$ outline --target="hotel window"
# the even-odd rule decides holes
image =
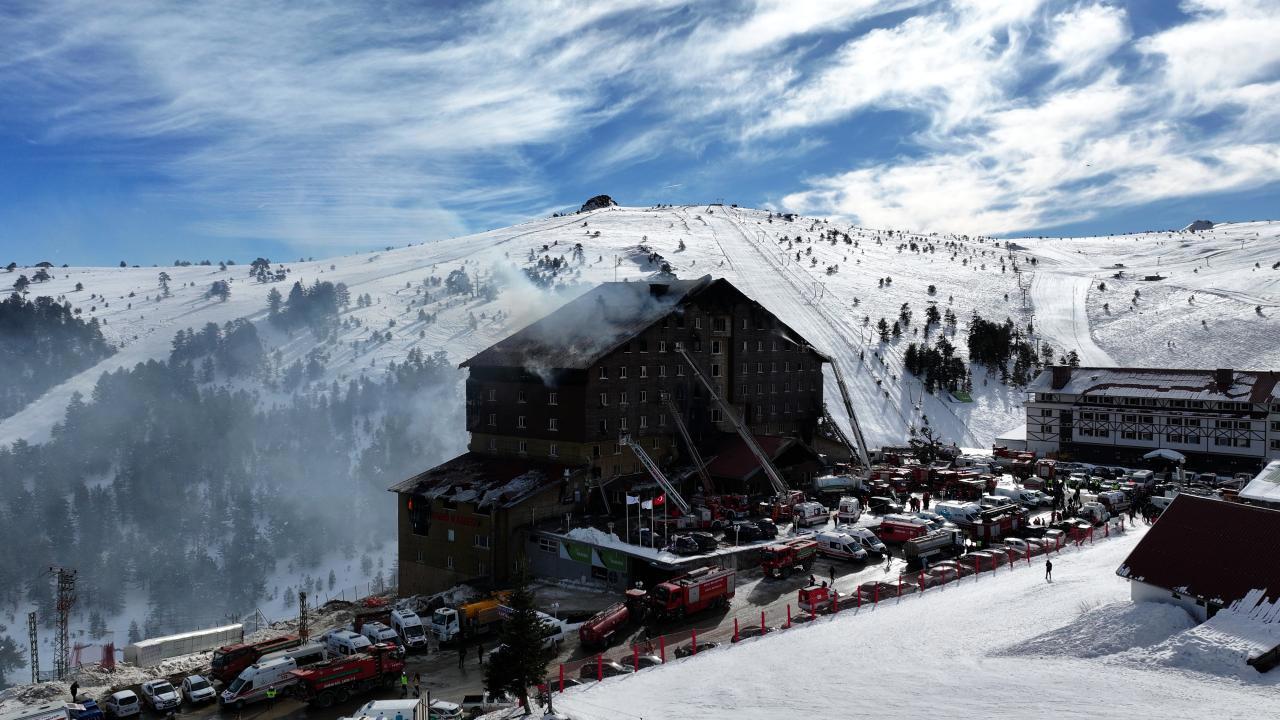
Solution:
[[[627,417],[624,416],[619,418],[619,427],[620,431],[624,431],[628,430]]]
[[[600,445],[593,445],[591,450],[591,454],[592,458],[599,458],[601,455]]]
[[[648,415],[641,415],[639,418],[639,428],[643,430],[648,428]]]
[[[721,342],[718,340],[712,340],[712,354],[721,354],[722,350]]]
[[[660,427],[665,427],[666,423],[666,413],[660,413],[658,417],[660,422],[658,423]]]
[[[712,364],[711,371],[712,377],[721,377],[721,366],[718,364]]]
[[[647,390],[641,389],[639,392],[639,403],[647,403]]]
[[[756,373],[759,374],[763,374],[763,363],[761,362],[757,362],[756,365]]]
[[[659,365],[659,378],[663,378],[667,377],[667,365]]]
[[[684,377],[684,365],[676,365],[676,377]]]
[[[526,391],[520,390],[518,393],[518,397],[517,399],[518,403],[526,403]]]
[[[558,457],[558,443],[550,443],[548,447],[548,453],[549,457]]]
[[[712,319],[712,331],[721,332],[727,331],[727,319],[722,317],[718,317]]]
[[[749,329],[748,326],[748,318],[744,317],[743,317],[741,321],[741,329],[745,330]]]
[[[482,534],[478,534],[474,536],[473,545],[476,548],[483,549],[487,549],[490,547],[489,536]]]
[[[446,565],[447,569],[452,570],[454,569],[454,562],[453,557],[454,556],[450,555],[446,557]]]
[[[608,380],[608,372],[607,367],[601,366],[599,369],[599,379],[604,380]]]
[[[757,341],[756,346],[756,351],[759,352],[763,351],[763,342],[761,341]]]
[[[518,444],[518,452],[522,454],[527,453],[528,449],[526,440],[520,440]]]
[[[742,352],[748,352],[748,342],[744,340],[742,343]]]
[[[694,328],[699,330],[702,328],[701,321],[701,317],[697,315],[694,319]]]
[[[450,543],[455,541],[455,530],[451,529],[447,529],[447,539]]]
[[[721,409],[713,407],[711,410],[711,418],[712,422],[723,422],[723,413]]]
[[[550,431],[558,431],[558,419],[554,418],[548,418],[548,425],[547,429]]]
[[[497,425],[497,417],[496,413],[488,413],[488,425],[492,427]]]
[[[644,353],[648,353],[648,345],[646,339],[639,339],[638,342],[638,348],[639,352]]]
[[[497,451],[497,442],[495,438],[489,438],[488,443],[488,451]]]
[[[628,393],[625,391],[621,391],[619,394],[619,404],[624,405],[628,404]]]
[[[667,345],[666,341],[659,341],[659,347],[658,352],[663,353],[667,352]]]
[[[496,389],[489,389],[487,392],[488,402],[496,402]]]
[[[600,419],[598,422],[598,426],[600,433],[607,433],[608,430],[607,419]]]
[[[517,428],[522,429],[526,429],[526,416],[520,415],[517,419]]]
[[[639,367],[639,377],[643,379],[648,377],[648,367],[644,365]]]
[[[600,406],[605,407],[603,406],[608,406],[609,402],[608,401],[608,392],[602,392],[599,394],[600,402]]]
[[[554,392],[549,392],[547,398],[547,404],[553,406],[558,404],[558,393]]]
[[[619,366],[619,379],[627,379],[628,375],[627,374],[627,366]]]

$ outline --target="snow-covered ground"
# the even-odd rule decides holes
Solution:
[[[1062,717],[1123,718],[1150,717],[1156,708],[1163,718],[1200,718],[1209,709],[1221,717],[1265,717],[1273,713],[1279,676],[1261,675],[1245,666],[1240,652],[1169,652],[1198,639],[1201,650],[1217,648],[1208,625],[1196,629],[1186,612],[1168,605],[1130,603],[1128,584],[1114,572],[1141,535],[1139,530],[1054,557],[1054,582],[1047,583],[1039,566],[972,578],[871,609],[856,610],[638,673],[578,688],[556,697],[557,710],[577,720],[683,717],[742,720],[787,717],[970,717],[993,718]]]
[[[658,208],[612,208],[579,215],[541,219],[466,237],[324,260],[286,263],[290,273],[286,283],[266,285],[250,280],[247,265],[133,268],[51,268],[54,280],[31,287],[32,295],[64,296],[87,317],[98,317],[121,352],[52,389],[16,415],[0,421],[0,443],[44,440],[75,390],[87,395],[101,372],[167,356],[176,331],[241,317],[264,320],[268,290],[321,280],[347,283],[354,297],[368,293],[374,303],[343,313],[361,324],[340,331],[318,387],[363,374],[377,377],[388,361],[400,359],[413,347],[446,351],[453,360],[463,360],[600,281],[647,279],[657,270],[640,246],[659,252],[681,278],[710,274],[730,279],[835,358],[847,380],[869,444],[899,443],[926,416],[946,439],[982,447],[1021,418],[1021,393],[975,372],[974,403],[961,403],[923,393],[922,384],[903,372],[902,355],[930,302],[955,313],[960,323],[952,340],[963,350],[968,317],[975,311],[990,319],[1034,322],[1060,355],[1074,348],[1086,363],[1267,369],[1280,364],[1280,275],[1274,249],[1280,223],[1225,224],[1203,233],[1151,233],[1101,238],[1016,240],[1012,252],[1002,241],[833,226],[808,217],[788,221],[761,211],[727,207],[678,206]],[[439,286],[422,295],[422,280],[462,267],[473,276],[501,276],[507,287],[494,301],[445,297]],[[574,243],[583,243],[585,263],[571,262],[564,292],[543,292],[521,281],[519,267],[527,266],[529,255],[571,258]],[[269,350],[279,349],[285,367],[320,343],[308,332],[283,333],[262,322],[258,324]],[[882,345],[871,327],[882,317],[893,321],[904,302],[911,306],[914,326],[899,339]],[[203,297],[211,281],[229,278],[233,292],[227,303]],[[352,347],[375,329],[392,332],[391,342]],[[839,421],[846,416],[829,374],[829,405]],[[172,297],[157,301],[159,272],[171,275]],[[851,244],[820,237],[831,229],[850,235]],[[418,310],[439,314],[435,324],[418,321]],[[1134,279],[1159,272],[1169,278],[1158,283]],[[1125,265],[1126,278],[1112,279],[1117,264]],[[1136,288],[1143,293],[1136,306],[1129,303]]]

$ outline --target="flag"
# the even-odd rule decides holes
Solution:
[[[665,492],[653,499],[653,506],[663,506],[665,503]]]
[[[654,505],[654,500],[646,500],[641,503],[641,509],[648,509],[652,510]]]
[[[639,496],[634,496],[626,495],[626,505],[632,505],[636,504],[640,502]]]

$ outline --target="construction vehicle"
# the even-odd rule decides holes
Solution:
[[[430,630],[439,643],[449,643],[463,635],[469,636],[486,634],[497,627],[501,620],[501,606],[508,601],[510,593],[506,591],[494,593],[487,598],[465,602],[453,608],[439,608],[434,611],[430,619]]]
[[[370,691],[379,686],[391,686],[405,668],[403,651],[394,643],[378,643],[357,654],[333,659],[305,668],[292,670],[290,674],[297,680],[290,689],[293,695],[311,705],[321,708],[326,708]]]
[[[210,677],[224,684],[231,682],[246,668],[258,661],[261,657],[267,654],[296,647],[301,643],[300,638],[295,635],[284,635],[261,641],[220,647],[214,651],[211,661]]]
[[[918,565],[937,557],[952,556],[962,553],[965,546],[965,537],[963,532],[957,528],[943,528],[906,541],[903,546],[904,557],[909,564]]]
[[[705,566],[658,584],[647,595],[647,611],[659,619],[679,618],[700,612],[713,606],[727,608],[735,593],[736,571],[717,566]]]
[[[797,537],[765,547],[762,552],[761,567],[767,577],[787,577],[793,569],[800,568],[807,573],[811,569],[818,554],[818,544],[813,538],[803,537]]]

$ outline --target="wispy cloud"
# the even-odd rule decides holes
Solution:
[[[211,210],[191,228],[215,236],[260,237],[308,247],[395,244],[442,236],[560,206],[565,182],[547,167],[591,181],[658,158],[682,158],[691,177],[715,162],[768,166],[779,158],[816,152],[848,158],[846,167],[805,179],[779,178],[775,199],[788,209],[843,216],[870,224],[997,232],[1086,217],[1104,208],[1193,193],[1246,188],[1277,180],[1276,147],[1280,139],[1280,22],[1275,4],[1264,0],[1199,0],[1183,3],[1188,20],[1137,39],[1125,9],[1112,3],[1057,0],[808,0],[557,2],[478,3],[447,9],[416,3],[242,1],[178,5],[145,0],[114,4],[51,0],[0,7],[0,126],[44,145],[86,144],[118,164],[139,163],[169,179],[167,194],[198,198]],[[896,140],[898,158],[841,145],[834,129],[886,108],[916,119]]]

